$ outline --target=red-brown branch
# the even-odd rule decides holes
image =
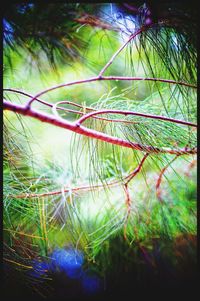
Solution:
[[[94,111],[96,112],[94,108],[89,107],[85,107],[81,105],[68,101],[60,101],[53,105],[51,105],[53,113],[60,118],[60,117],[57,113],[57,109],[61,109],[65,111],[75,113],[79,115],[86,115],[84,114],[86,113],[75,110],[68,109],[60,107],[58,107],[58,104],[70,104],[70,105],[78,107],[89,111]],[[130,121],[121,119],[112,119],[100,117],[92,116],[92,118],[93,118],[105,121],[112,122],[118,122],[122,123],[135,124],[139,122]],[[77,123],[78,125],[78,120]]]
[[[141,80],[158,81],[173,84],[177,84],[195,88],[197,88],[195,85],[182,82],[178,81],[162,79],[155,78],[141,77],[132,77],[112,76],[103,76],[103,74],[106,70],[112,63],[118,54],[125,48],[128,43],[132,40],[139,34],[151,27],[154,25],[152,24],[144,26],[131,35],[127,41],[115,52],[111,58],[99,73],[98,76],[87,79],[75,81],[58,85],[52,87],[47,89],[40,92],[28,101],[26,105],[28,109],[31,106],[32,102],[36,100],[39,97],[44,94],[59,88],[75,85],[103,80],[132,80],[130,81],[137,80]]]
[[[132,40],[139,34],[148,28],[146,27],[142,27],[129,37],[129,39],[118,49],[107,63],[100,72],[99,74],[100,78],[106,70],[113,62],[116,56],[125,48],[128,43]]]
[[[95,109],[87,106],[83,107],[82,105],[69,101],[62,101],[55,103],[57,104],[52,104],[46,101],[36,98],[36,101],[45,105],[52,108],[55,106],[56,110],[60,110],[73,113],[79,115],[84,115],[84,112],[79,111],[65,108],[58,106],[58,104],[68,104],[83,109],[90,111],[95,111]],[[132,124],[139,123],[137,122],[127,120],[119,119],[111,119],[107,118],[99,117],[94,116],[93,118],[105,121],[112,122],[116,122]],[[33,98],[33,96],[23,91],[22,91],[15,89],[6,88],[2,90],[12,92],[19,94],[32,98]]]
[[[188,154],[194,154],[197,152],[197,148],[189,149],[188,148],[178,149],[160,148],[136,143],[132,142],[119,138],[91,129],[81,126],[77,125],[76,122],[70,122],[62,119],[62,120],[51,115],[43,112],[38,111],[32,108],[27,107],[20,105],[14,104],[5,100],[3,100],[4,109],[27,116],[32,117],[39,120],[59,127],[64,128],[79,134],[113,144],[130,148],[135,150],[142,151],[149,153],[166,153],[179,155]]]
[[[85,186],[65,188],[61,190],[47,192],[45,193],[30,193],[18,195],[13,195],[10,197],[19,198],[38,198],[52,196],[57,195],[68,192],[77,192],[88,191],[92,189],[94,190],[99,189],[105,188],[105,185],[101,184],[97,185],[93,185],[91,189],[91,186]],[[123,182],[126,184],[128,184],[133,177],[139,172],[142,166],[148,155],[149,154],[145,154],[139,165],[133,172],[126,176],[121,180],[116,180],[106,183],[106,186],[110,187],[118,185],[122,183]]]
[[[131,211],[131,200],[129,191],[128,186],[128,184],[125,184],[124,187],[126,198],[125,202],[127,207],[127,213],[124,224],[124,239],[127,240],[127,227],[128,221]]]
[[[94,82],[99,81],[103,81],[107,80],[109,81],[114,80],[133,81],[151,81],[167,83],[172,84],[176,84],[185,86],[193,88],[197,88],[197,86],[189,83],[187,83],[180,81],[171,80],[158,78],[140,77],[132,77],[112,76],[97,76],[87,79],[74,81],[72,82],[61,84],[54,86],[40,92],[30,99],[27,103],[27,108],[29,108],[31,106],[32,102],[36,100],[39,97],[49,92],[60,88],[76,85],[81,84]]]
[[[137,122],[127,120],[119,119],[112,119],[100,117],[99,117],[94,116],[100,114],[113,113],[127,115],[132,115],[145,117],[147,118],[160,119],[160,120],[172,122],[190,126],[197,127],[197,124],[176,119],[170,118],[163,116],[148,114],[136,112],[119,110],[98,110],[98,111],[93,108],[89,107],[83,107],[82,105],[69,101],[66,100],[55,103],[57,104],[52,104],[40,99],[36,98],[35,100],[45,105],[55,109],[56,110],[60,110],[73,113],[80,115],[84,115],[83,117],[78,120],[77,119],[77,124],[79,123],[80,124],[89,118],[93,118],[111,122],[116,122],[133,124]],[[57,105],[59,104],[67,104],[78,107],[79,108],[85,109],[89,111],[94,111],[89,114],[84,114],[84,112],[82,112],[75,110],[64,108]],[[13,89],[5,88],[4,91],[8,91],[21,94],[32,98],[33,96],[25,92],[15,89]]]
[[[145,154],[137,168],[130,174],[125,178],[126,182],[125,180],[125,184],[128,184],[140,171],[143,165],[145,160],[146,160],[149,155],[148,153],[146,154]]]
[[[162,204],[163,200],[161,196],[161,191],[160,187],[162,180],[164,174],[167,168],[176,160],[179,155],[176,156],[169,162],[168,163],[161,171],[158,178],[156,185],[156,194],[158,199]]]
[[[128,186],[129,182],[140,172],[145,160],[146,160],[149,155],[148,153],[146,154],[145,154],[137,168],[129,175],[123,180],[125,180],[124,187],[126,198],[127,213],[124,225],[124,239],[127,240],[127,236],[126,231],[127,233],[127,227],[128,221],[131,211],[131,199]]]
[[[115,114],[130,115],[139,116],[147,118],[156,119],[164,121],[166,121],[181,124],[190,126],[195,127],[197,127],[197,124],[181,120],[176,119],[163,116],[156,115],[143,113],[135,112],[131,111],[115,110],[107,109],[109,110],[101,110],[93,112],[86,114],[79,119],[77,120],[76,124],[80,124],[79,125],[89,118],[101,114],[106,114],[110,113]]]
[[[69,109],[58,106],[58,104],[68,104],[83,109],[90,111],[95,111],[95,109],[91,107],[86,107],[88,106],[83,107],[82,105],[69,101],[62,101],[55,103],[57,104],[52,104],[40,99],[36,98],[36,101],[45,105],[52,108],[55,106],[56,110],[60,110],[73,113],[79,115],[84,115],[85,113],[80,111]],[[95,116],[91,118],[94,118],[100,120],[111,122],[117,122],[121,123],[134,124],[139,123],[137,122],[127,120],[119,119],[112,119],[100,117],[97,117]],[[32,98],[33,96],[25,92],[15,89],[13,89],[5,88],[4,91],[7,91],[16,93],[21,94],[25,96],[30,97]]]

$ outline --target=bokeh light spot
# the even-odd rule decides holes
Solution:
[[[82,265],[84,260],[82,252],[72,249],[64,250],[66,249],[55,249],[53,253],[51,259],[52,257],[52,266],[54,270],[57,270],[64,271],[68,277],[73,279],[80,278],[82,273]]]

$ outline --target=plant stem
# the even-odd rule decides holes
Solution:
[[[100,72],[99,74],[100,78],[106,70],[113,62],[117,55],[125,48],[127,44],[139,34],[145,30],[143,29],[147,29],[144,27],[142,28],[141,28],[129,37],[129,39],[118,49],[107,63]]]
[[[55,103],[57,104],[52,104],[38,98],[34,99],[38,102],[43,104],[51,108],[55,107],[55,109],[73,113],[80,115],[84,115],[84,112],[79,111],[65,108],[58,106],[58,104],[68,104],[83,109],[83,108],[89,111],[95,111],[95,109],[91,107],[83,107],[82,105],[69,101],[62,101]],[[123,123],[132,124],[139,123],[137,122],[120,119],[111,119],[107,118],[99,117],[94,116],[95,119],[97,119],[112,122],[119,122]],[[6,88],[2,90],[12,92],[19,94],[32,98],[33,96],[27,93],[16,89]]]
[[[162,181],[163,175],[168,167],[177,159],[179,155],[177,155],[169,162],[168,163],[161,171],[159,175],[158,179],[156,183],[156,194],[158,199],[162,204],[163,200],[161,196],[161,191],[160,186]]]
[[[164,121],[166,121],[176,123],[190,126],[197,127],[197,124],[196,124],[189,122],[171,118],[163,116],[148,114],[136,112],[130,111],[117,110],[113,110],[107,109],[109,110],[101,110],[93,112],[86,114],[79,119],[77,120],[76,124],[80,124],[79,125],[85,121],[87,119],[93,116],[101,114],[105,114],[110,113],[114,114],[131,115],[145,117],[145,118],[158,119]]]
[[[38,198],[45,197],[62,194],[62,193],[71,192],[87,191],[105,188],[105,185],[103,184],[98,184],[100,185],[86,186],[64,188],[62,189],[64,190],[52,191],[44,193],[30,193],[18,195],[15,196],[11,195],[11,197],[18,198]],[[132,172],[121,180],[116,180],[106,183],[106,186],[112,186],[121,185],[123,181],[126,184],[128,184],[133,177],[140,171],[142,166],[148,155],[149,154],[145,154],[138,167]]]
[[[73,82],[65,83],[54,86],[42,91],[37,94],[27,102],[26,106],[29,108],[33,102],[34,101],[39,97],[49,92],[60,88],[65,87],[81,84],[99,81],[104,81],[108,80],[109,81],[114,80],[133,81],[153,81],[167,83],[172,84],[176,84],[185,86],[193,88],[197,88],[197,86],[192,84],[179,81],[164,79],[159,78],[141,77],[131,77],[113,76],[99,76],[95,77],[92,77],[87,79],[74,81]]]
[[[79,134],[113,144],[122,146],[130,148],[136,150],[143,151],[149,153],[164,153],[180,155],[187,154],[195,154],[197,151],[196,147],[191,149],[189,148],[175,149],[165,148],[161,148],[145,145],[143,145],[125,140],[115,137],[106,134],[98,131],[86,128],[87,127],[80,126],[75,123],[70,122],[43,112],[38,111],[32,108],[28,108],[24,106],[19,105],[3,100],[3,105],[5,110],[9,110],[27,116],[32,117],[39,120],[53,125],[58,127],[67,129]]]

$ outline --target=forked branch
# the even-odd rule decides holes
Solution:
[[[70,122],[54,116],[34,109],[19,105],[3,100],[3,104],[5,109],[27,116],[32,117],[41,121],[63,128],[67,129],[71,131],[88,137],[97,139],[102,141],[121,146],[129,148],[140,151],[143,151],[149,153],[165,153],[178,155],[191,154],[197,154],[197,148],[182,148],[178,149],[162,148],[155,147],[132,142],[103,133],[80,125],[77,125],[76,122]]]
[[[162,148],[139,144],[122,139],[97,131],[82,126],[81,123],[88,118],[93,117],[99,114],[108,113],[113,113],[127,115],[133,115],[142,116],[146,118],[150,118],[159,119],[165,121],[175,122],[181,124],[196,127],[196,124],[193,123],[166,117],[147,114],[136,112],[115,110],[94,111],[96,112],[89,113],[83,116],[77,121],[73,123],[63,119],[59,115],[53,116],[43,112],[38,111],[32,108],[31,105],[35,100],[39,101],[48,106],[51,106],[54,110],[54,114],[56,111],[56,105],[51,105],[46,102],[39,100],[39,97],[51,91],[64,87],[99,81],[123,80],[136,81],[140,80],[149,81],[155,81],[172,84],[183,85],[189,87],[196,88],[195,85],[183,82],[165,79],[156,78],[140,77],[105,76],[102,75],[112,63],[117,56],[128,44],[131,41],[139,34],[144,31],[148,30],[148,28],[153,26],[152,24],[144,26],[131,35],[127,41],[117,50],[100,72],[98,76],[87,79],[79,80],[54,86],[40,92],[32,98],[23,106],[9,102],[6,100],[3,101],[3,106],[5,110],[9,110],[23,115],[35,118],[39,120],[74,132],[88,137],[98,139],[105,142],[130,148],[148,153],[166,153],[178,155],[189,154],[195,154],[198,150],[195,148],[190,149],[186,148],[178,149]],[[24,92],[23,94],[27,96]]]
[[[26,107],[29,108],[34,101],[41,96],[47,93],[60,88],[76,85],[94,82],[99,81],[119,81],[117,80],[124,81],[151,81],[164,83],[181,85],[184,86],[197,89],[197,86],[192,84],[180,81],[171,80],[159,78],[141,77],[132,77],[112,76],[97,76],[95,77],[94,77],[82,80],[79,80],[54,86],[42,91],[37,94],[27,102]]]

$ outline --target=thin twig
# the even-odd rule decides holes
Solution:
[[[156,185],[156,194],[158,199],[162,204],[163,200],[161,196],[161,191],[160,187],[162,180],[163,175],[168,167],[176,160],[179,155],[176,155],[172,160],[168,162],[168,163],[161,171],[158,178]]]
[[[98,184],[100,185],[86,186],[63,188],[62,190],[46,192],[47,193],[29,193],[18,195],[10,195],[10,197],[19,198],[19,199],[24,198],[39,198],[46,197],[50,196],[57,195],[68,192],[73,192],[86,191],[100,189],[105,188],[105,185],[103,184]],[[148,155],[149,154],[145,154],[138,167],[132,172],[121,180],[116,180],[106,183],[106,186],[110,187],[114,186],[119,185],[123,182],[123,183],[128,184],[133,177],[139,172],[142,166]]]
[[[134,177],[139,173],[142,167],[144,162],[147,158],[149,155],[150,154],[146,153],[138,166],[132,173],[125,178],[126,181],[125,184],[129,184],[129,183],[133,178]]]
[[[69,104],[73,106],[76,106],[83,109],[92,111],[96,112],[97,111],[93,108],[89,107],[85,107],[81,105],[68,101],[61,101],[59,102],[58,102],[53,105],[52,106],[52,112],[59,118],[63,118],[57,113],[57,109],[59,109],[62,107],[58,107],[58,104]],[[93,116],[91,117],[93,118],[105,121],[112,122],[118,122],[122,123],[135,124],[139,122],[130,121],[128,120],[118,119],[112,119],[99,117]],[[84,115],[85,117],[85,114],[86,113],[75,110],[68,109],[62,108],[63,109],[66,111],[78,114],[79,115]],[[78,122],[77,123],[78,125]]]
[[[129,37],[129,39],[118,49],[107,63],[100,72],[99,74],[100,78],[106,70],[113,62],[117,55],[125,48],[128,43],[132,40],[139,34],[148,28],[146,27],[142,27]]]
[[[158,82],[171,84],[175,84],[184,86],[197,89],[197,85],[196,85],[189,83],[181,81],[177,81],[173,80],[159,78],[143,77],[132,77],[114,76],[104,76],[99,79],[101,80],[113,80],[130,81],[153,81]]]
[[[144,162],[149,155],[147,152],[142,159],[140,163],[136,169],[129,175],[123,180],[126,180],[124,184],[124,188],[126,196],[126,199],[127,213],[124,225],[124,239],[127,240],[127,236],[126,231],[127,233],[127,227],[128,221],[131,211],[131,199],[129,191],[129,189],[128,185],[131,180],[139,173],[144,163]]]
[[[158,119],[164,121],[166,121],[176,123],[190,126],[197,127],[197,124],[181,120],[176,119],[163,116],[149,114],[136,112],[130,111],[117,110],[113,110],[107,109],[109,110],[101,110],[93,112],[86,114],[79,119],[77,120],[76,124],[80,125],[87,119],[93,116],[101,114],[106,114],[110,113],[114,114],[131,115],[145,117],[145,118]]]
[[[126,198],[125,203],[127,207],[127,213],[124,224],[124,239],[127,240],[127,227],[128,221],[131,211],[131,200],[129,191],[128,186],[128,184],[125,184],[124,187],[125,192],[126,196]]]
[[[133,81],[151,81],[167,83],[172,84],[176,84],[185,86],[193,88],[197,88],[197,86],[192,84],[179,81],[164,79],[157,78],[141,77],[132,77],[112,76],[97,76],[95,77],[94,77],[82,80],[79,80],[67,83],[61,84],[54,86],[42,91],[37,94],[32,98],[28,101],[26,105],[27,109],[31,106],[32,102],[36,100],[39,97],[49,92],[60,88],[65,87],[81,84],[94,82],[99,81],[103,81],[107,80],[109,81],[114,80]]]

